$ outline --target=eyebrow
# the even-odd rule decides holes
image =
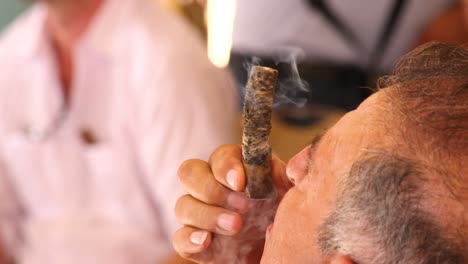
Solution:
[[[327,131],[324,131],[319,134],[315,135],[310,145],[308,153],[308,167],[310,168],[311,165],[315,157],[316,150],[326,132]]]

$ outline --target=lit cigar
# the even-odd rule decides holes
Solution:
[[[277,197],[271,173],[271,147],[269,141],[269,136],[271,129],[271,119],[273,104],[274,93],[277,80],[278,71],[267,67],[254,66],[251,70],[245,93],[245,99],[243,113],[243,128],[242,147],[243,161],[247,177],[246,193],[249,198],[256,199],[265,199]]]

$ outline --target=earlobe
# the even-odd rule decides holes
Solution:
[[[339,254],[337,254],[331,258],[330,264],[356,264],[350,257],[343,255]]]

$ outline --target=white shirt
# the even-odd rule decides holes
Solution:
[[[37,4],[6,30],[0,43],[0,232],[8,251],[20,263],[157,263],[172,253],[171,236],[178,227],[173,212],[175,202],[182,192],[177,182],[177,168],[183,160],[196,157],[206,159],[217,145],[234,141],[231,128],[237,104],[230,76],[209,63],[201,42],[182,20],[162,11],[148,0],[107,0],[74,52],[75,63],[71,102],[67,110],[62,111],[63,102],[53,55],[44,25],[46,10],[42,4]],[[83,140],[82,131],[89,131],[96,136],[96,143],[90,144]]]
[[[288,53],[299,53],[294,50],[302,50],[309,61],[321,61],[349,63],[365,66],[368,62],[368,57],[376,44],[386,22],[395,0],[325,0],[332,10],[353,32],[362,43],[369,54],[359,54],[325,18],[321,13],[310,7],[307,0],[236,0],[237,5],[233,37],[233,49],[239,52],[256,55],[284,57]],[[433,18],[455,1],[453,0],[409,0],[401,14],[382,60],[381,66],[382,70],[389,70],[400,57],[413,48],[422,31]]]

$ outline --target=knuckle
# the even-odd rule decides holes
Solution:
[[[225,144],[221,145],[214,151],[210,157],[210,161],[211,160],[221,157],[226,156],[226,154],[233,152],[236,149],[240,148],[240,146],[235,144]]]
[[[193,258],[193,254],[192,253],[184,252],[178,252],[178,253],[182,258],[191,260]]]
[[[174,250],[178,253],[182,252],[179,245],[180,241],[180,235],[183,229],[184,228],[179,228],[175,233],[172,238],[172,245]]]
[[[224,205],[224,201],[226,198],[226,196],[222,189],[222,187],[218,187],[214,188],[210,186],[206,185],[204,185],[203,191],[201,195],[203,195],[203,200],[207,203],[209,204],[222,206]]]
[[[175,251],[179,253],[183,252],[183,250],[181,248],[182,241],[181,240],[183,239],[183,235],[185,227],[181,227],[183,228],[178,229],[173,236],[172,241],[172,245]]]
[[[175,215],[178,221],[182,223],[185,218],[185,205],[191,198],[191,196],[187,194],[182,196],[176,201],[175,210]]]
[[[176,236],[174,236],[172,243],[174,249],[176,253],[183,258],[188,259],[192,258],[193,254],[185,251],[184,250],[181,245],[180,241],[178,241],[178,237]]]
[[[184,182],[186,181],[189,176],[190,178],[191,173],[195,167],[201,163],[199,162],[203,162],[203,161],[195,159],[189,159],[191,160],[187,160],[182,163],[179,168],[177,174],[179,181]]]
[[[223,144],[219,146],[215,149],[214,154],[216,153],[220,153],[223,152],[231,146],[234,144]]]

